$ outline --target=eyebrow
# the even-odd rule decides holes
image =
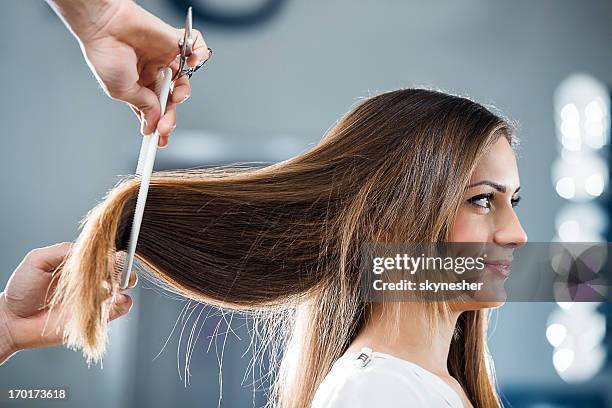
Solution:
[[[481,185],[487,185],[494,188],[500,192],[503,193],[507,192],[506,191],[506,186],[489,180],[484,180],[477,182],[470,185],[467,187],[469,188]],[[514,193],[518,192],[520,188],[522,187],[518,186]]]

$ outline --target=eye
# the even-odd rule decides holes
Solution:
[[[518,205],[522,198],[521,196],[518,196],[514,198],[511,201],[512,207],[516,207]]]
[[[487,194],[483,194],[477,195],[468,199],[468,202],[481,208],[487,209],[491,208],[490,203],[493,198],[493,194],[489,193]]]

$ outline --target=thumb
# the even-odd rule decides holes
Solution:
[[[144,135],[149,135],[155,130],[161,115],[160,103],[158,97],[155,92],[148,88],[135,83],[134,85],[134,89],[124,100],[138,109],[141,113],[141,133]]]

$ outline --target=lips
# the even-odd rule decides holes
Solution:
[[[488,268],[504,277],[508,277],[511,270],[512,260],[491,260],[493,261],[488,261],[484,263]]]

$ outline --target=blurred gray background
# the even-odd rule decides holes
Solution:
[[[557,154],[552,101],[554,89],[564,77],[576,71],[588,72],[606,83],[612,83],[612,3],[608,0],[427,1],[405,0],[287,0],[272,19],[252,28],[236,29],[194,21],[216,53],[210,62],[192,78],[192,96],[178,111],[178,126],[168,148],[158,152],[158,168],[239,161],[277,161],[297,154],[316,144],[328,128],[360,98],[399,87],[426,86],[466,95],[486,104],[493,104],[519,124],[522,201],[518,212],[531,241],[548,241],[554,235],[554,212],[562,205],[551,184],[550,166]],[[134,172],[140,141],[138,123],[129,108],[105,96],[84,62],[76,41],[42,0],[11,0],[0,4],[0,119],[0,183],[3,187],[0,203],[0,287],[29,249],[76,238],[80,220],[124,174]],[[221,352],[227,326],[222,317],[212,316],[201,325],[208,308],[197,307],[189,319],[178,317],[186,302],[165,296],[143,283],[135,292],[135,304],[129,316],[112,325],[110,351],[102,367],[88,367],[78,353],[60,348],[20,352],[0,368],[0,388],[69,387],[70,400],[57,406],[118,407],[217,406],[222,379],[222,407],[262,406],[265,393],[253,389],[253,373],[248,370],[250,337],[245,322],[235,315],[223,356]],[[567,386],[557,375],[551,362],[552,348],[545,339],[545,323],[553,304],[507,304],[493,316],[490,344],[502,390],[511,393],[589,392],[593,390],[610,393],[610,375],[605,372],[587,384]],[[183,12],[167,0],[144,0],[139,3],[174,26],[182,26]],[[185,386],[185,352],[192,347],[190,384]],[[203,328],[197,343],[187,346],[192,327]],[[256,2],[235,0],[228,3],[235,7]],[[210,340],[216,329],[222,337]],[[221,356],[224,370],[218,374]]]

